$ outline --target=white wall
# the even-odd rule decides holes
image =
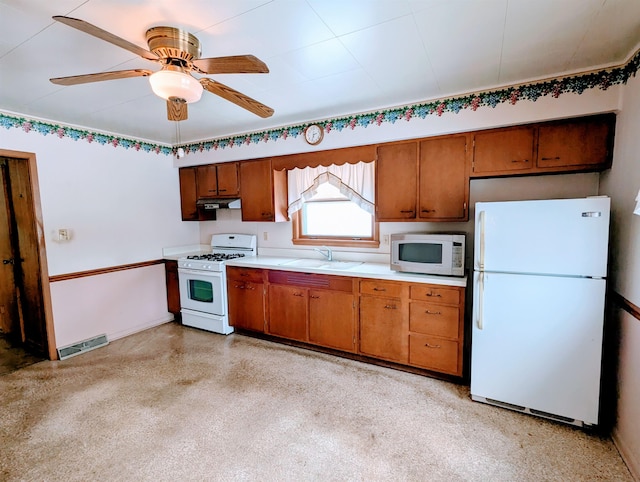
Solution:
[[[34,131],[27,133],[19,129],[0,129],[0,148],[36,154],[37,166],[49,275],[63,274],[152,260],[161,259],[163,247],[198,243],[199,229],[196,223],[181,222],[178,180],[178,173],[171,156],[149,153],[50,135],[44,136]],[[52,283],[52,299],[56,346],[62,346],[106,332],[112,338],[135,329],[141,329],[172,318],[167,309],[163,268],[155,269],[142,268],[135,275],[135,284],[126,284],[127,275],[102,275]],[[56,241],[54,234],[61,227],[71,231],[71,240],[67,242]],[[93,309],[87,310],[83,303],[90,301]],[[145,296],[137,297],[138,285]]]
[[[640,306],[640,217],[632,214],[640,184],[640,75],[629,79],[628,84],[624,87],[621,98],[622,110],[617,119],[617,124],[613,166],[610,171],[602,175],[601,190],[612,198],[612,220],[611,283],[613,289],[636,306]],[[620,332],[618,386],[618,406],[617,421],[613,436],[616,443],[636,478],[640,479],[640,356],[640,321],[618,309],[616,313]]]

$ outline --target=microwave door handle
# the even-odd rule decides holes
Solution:
[[[481,211],[479,214],[479,222],[480,232],[479,234],[480,238],[479,242],[480,246],[479,245],[480,250],[479,259],[479,269],[484,270],[485,245],[485,211]]]

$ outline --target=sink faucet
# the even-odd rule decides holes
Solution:
[[[332,251],[329,247],[323,246],[319,248],[314,248],[314,251],[316,251],[323,255],[327,260],[328,261],[332,261]]]

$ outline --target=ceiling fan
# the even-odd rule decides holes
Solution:
[[[156,72],[145,69],[133,69],[54,78],[49,79],[53,83],[66,86],[101,81],[148,76],[153,92],[167,101],[167,118],[172,121],[187,120],[187,104],[199,101],[204,89],[263,118],[269,117],[274,113],[273,109],[225,85],[206,77],[198,79],[192,76],[191,72],[203,74],[256,73],[268,73],[269,69],[262,61],[252,55],[243,55],[208,58],[200,58],[201,53],[200,42],[194,35],[178,28],[163,26],[153,27],[147,30],[146,37],[149,50],[140,47],[124,39],[82,20],[64,16],[52,16],[55,20],[132,52],[148,60],[160,63],[163,69]]]

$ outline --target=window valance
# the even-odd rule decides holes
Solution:
[[[301,209],[303,203],[313,197],[317,192],[319,186],[326,182],[338,188],[340,193],[369,213],[374,214],[375,170],[375,162],[361,162],[354,164],[348,164],[300,168],[295,168],[288,171],[288,212],[291,214]]]

